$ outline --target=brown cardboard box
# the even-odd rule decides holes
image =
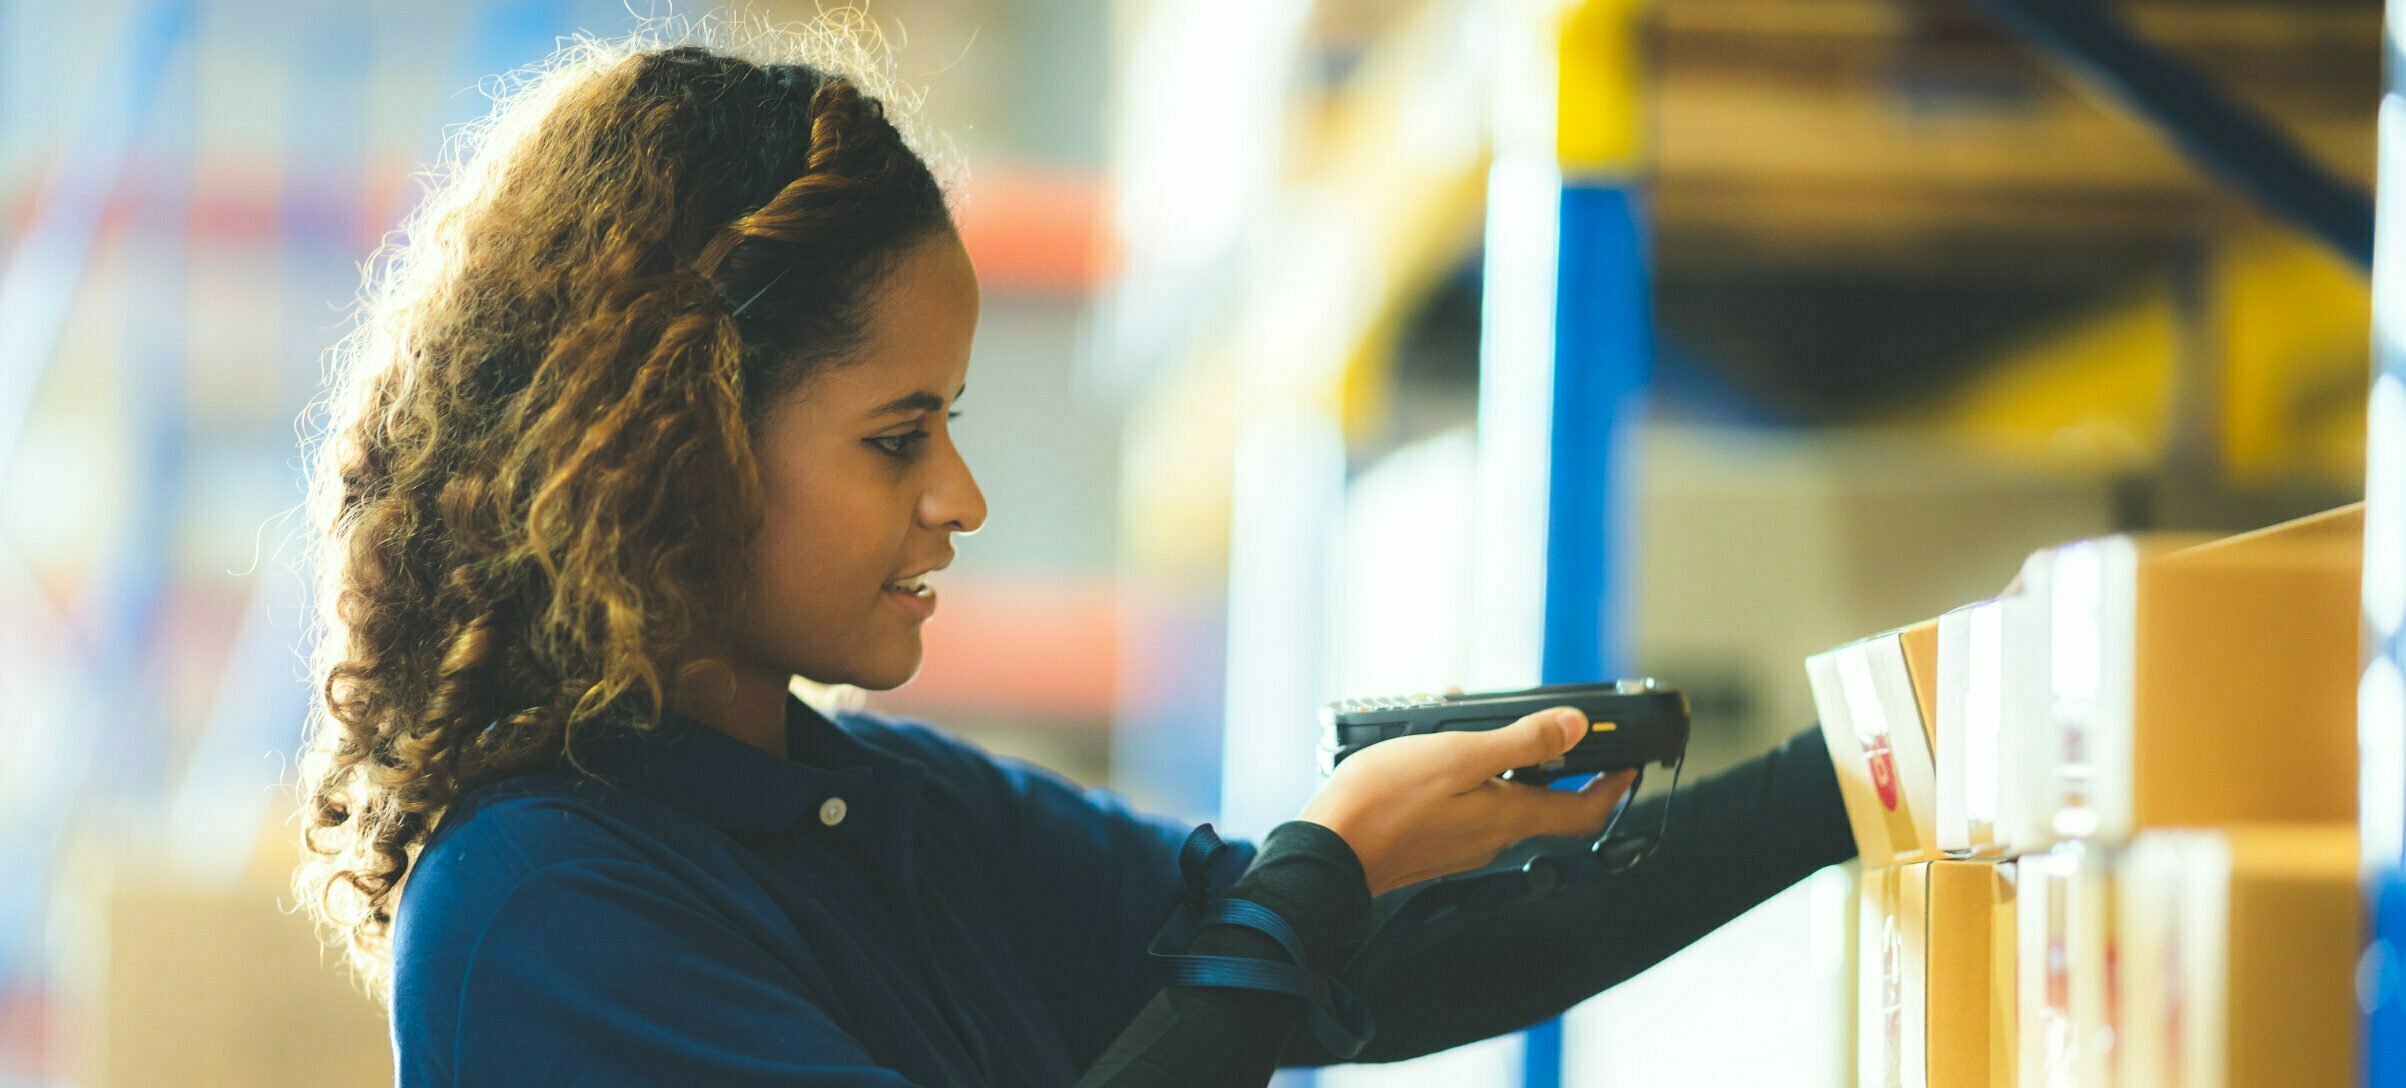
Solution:
[[[2000,803],[1998,835],[2011,853],[2038,853],[2059,842],[2099,837],[2103,810],[2127,799],[2128,773],[2101,754],[2126,735],[2132,676],[2138,571],[2159,558],[2205,541],[2195,535],[2149,534],[2096,538],[2041,550],[2028,557],[2006,595],[1998,714],[1999,750],[2012,766],[2001,774],[2014,791]]]
[[[1806,663],[1820,720],[1864,867],[1883,868],[1940,858],[1935,835],[1935,771],[1931,747],[1937,666],[1937,621],[1880,634],[1809,658]]]
[[[2003,802],[2017,796],[2010,779],[2019,762],[2007,759],[2001,729],[2005,659],[2003,643],[2006,612],[2024,603],[2011,598],[1978,602],[1946,613],[1937,620],[1939,661],[1933,751],[1936,770],[1936,842],[1950,857],[1999,856],[2015,853],[2005,831],[2014,824],[2003,812]]]
[[[58,885],[50,950],[62,1027],[61,1049],[74,1083],[100,1088],[167,1085],[191,1088],[391,1084],[394,1080],[389,1029],[383,1008],[363,994],[319,943],[307,919],[293,912],[288,873],[298,854],[288,827],[274,821],[246,871],[195,873],[187,856],[105,842],[79,843]]]
[[[2017,989],[2016,1004],[2017,1085],[2021,1088],[2104,1088],[2112,1083],[2115,1037],[2114,978],[2113,875],[2110,856],[2095,848],[2072,842],[2044,854],[2024,856],[2016,862]]]
[[[2359,504],[2251,533],[2185,547],[2125,536],[2086,541],[2037,554],[2025,568],[2022,589],[2044,602],[2044,698],[2010,703],[2004,729],[2035,736],[2027,802],[2034,829],[2057,838],[2120,842],[2141,829],[2260,822],[2330,822],[2356,819],[2357,766],[2354,701],[2363,523]]]
[[[1923,1020],[1921,987],[1924,931],[1913,913],[1919,904],[1906,902],[1907,888],[1921,886],[1925,863],[1864,870],[1857,946],[1859,975],[1856,1053],[1860,1088],[1889,1088],[1903,1084],[1907,1071],[1917,1068],[1906,1049],[1908,1037],[1918,1037]]]
[[[1868,1088],[1995,1088],[2010,1084],[2011,1017],[1996,1015],[2002,965],[2002,992],[2010,997],[2013,893],[2012,864],[1988,861],[1940,861],[1867,871],[1860,936],[1859,1083]]]
[[[2359,1082],[2353,978],[2360,940],[2356,834],[2351,825],[2258,825],[2210,831],[2150,831],[2133,838],[2118,878],[2121,1020],[2124,1030],[2119,1043],[2121,1084],[2154,1088],[2249,1088],[2260,1084],[2293,1088],[2345,1088]]]
[[[1997,1079],[2011,1050],[2010,1018],[1995,1017],[1998,968],[2002,965],[2009,995],[2013,947],[2011,923],[2015,887],[2011,862],[1946,861],[1930,863],[1925,911],[1927,963],[1926,1052],[1927,1084],[1944,1088],[1958,1086],[2008,1088],[2011,1078]]]
[[[2238,820],[2351,822],[2357,818],[2356,694],[2364,507],[2360,504],[2167,555],[2139,573],[2135,698],[2124,765],[2130,770],[2128,828],[2189,826]]]
[[[2019,1006],[2017,998],[2020,981],[2018,925],[2020,906],[2020,864],[2014,861],[1995,862],[1990,886],[1988,991],[1987,1000],[1988,1084],[1993,1088],[2010,1088],[2017,1084],[2019,1053]]]

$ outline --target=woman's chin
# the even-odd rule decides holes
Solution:
[[[900,687],[914,677],[922,664],[923,654],[915,636],[906,651],[887,655],[876,661],[864,662],[853,677],[843,682],[865,690],[884,691]]]

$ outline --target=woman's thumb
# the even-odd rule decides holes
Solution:
[[[1567,751],[1578,743],[1588,732],[1588,721],[1584,713],[1574,708],[1565,707],[1554,712],[1554,723],[1563,741],[1553,754]]]
[[[1587,724],[1584,714],[1574,708],[1560,707],[1532,713],[1508,726],[1477,735],[1481,752],[1481,775],[1492,775],[1511,768],[1537,765],[1566,752],[1586,734]]]

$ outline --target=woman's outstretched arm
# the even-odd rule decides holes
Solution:
[[[1429,885],[1383,896],[1374,913],[1400,912],[1396,924],[1383,927],[1343,966],[1338,978],[1370,1011],[1378,1032],[1356,1061],[1391,1061],[1422,1055],[1539,1023],[1659,962],[1819,868],[1852,858],[1856,851],[1826,747],[1817,729],[1800,732],[1770,752],[1679,792],[1668,828],[1654,854],[1626,873],[1574,882],[1546,899],[1481,910],[1466,907],[1426,924],[1412,924],[1408,898]],[[1337,1061],[1306,1036],[1294,1037],[1281,1064],[1317,1065]],[[1664,800],[1655,798],[1633,806],[1622,826],[1652,829]],[[1544,842],[1532,842],[1507,856],[1525,856]]]

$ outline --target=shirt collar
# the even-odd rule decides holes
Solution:
[[[576,740],[575,758],[588,771],[612,785],[661,800],[724,830],[784,831],[813,816],[830,796],[846,796],[852,804],[865,800],[880,777],[877,769],[895,759],[862,743],[789,691],[785,703],[785,727],[790,758],[782,759],[680,713],[664,710],[656,727],[645,730],[612,720]]]

